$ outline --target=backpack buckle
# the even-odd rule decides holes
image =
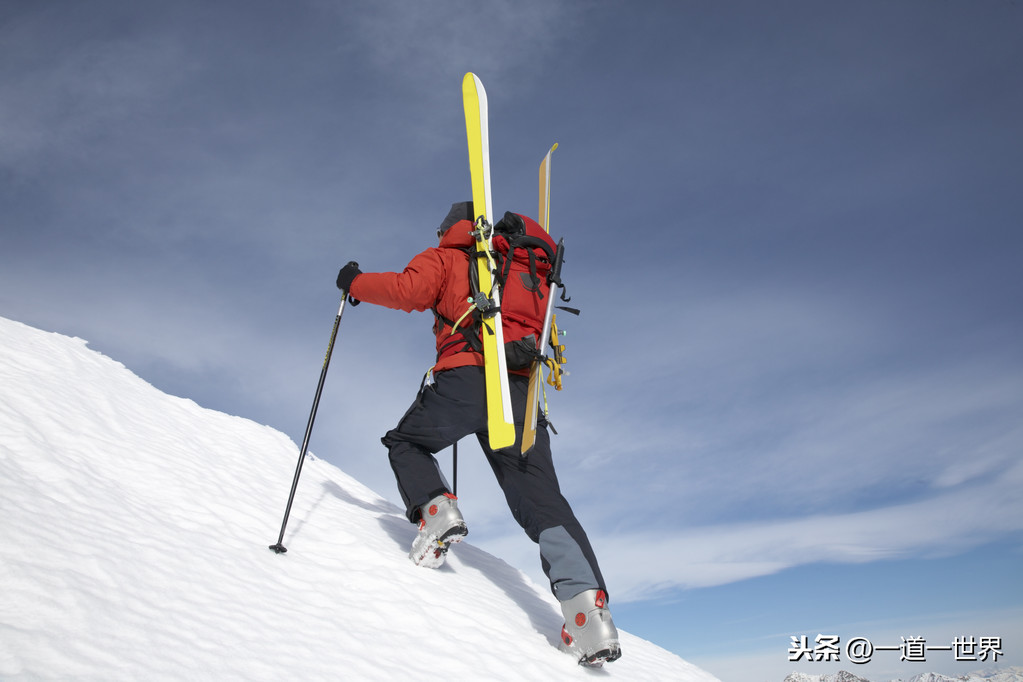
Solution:
[[[485,216],[481,215],[475,222],[476,229],[470,233],[475,239],[480,240],[489,241],[493,233],[493,227],[487,220]]]
[[[473,299],[473,303],[476,309],[480,311],[481,314],[487,317],[491,317],[499,311],[495,307],[493,299],[487,297],[485,293],[481,292],[477,292]]]

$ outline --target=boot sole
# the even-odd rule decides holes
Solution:
[[[570,636],[566,642],[566,634],[564,628],[563,629],[558,648],[563,652],[576,657],[579,666],[601,668],[605,662],[612,662],[617,660],[622,656],[620,644],[617,640],[605,640],[595,645],[596,651],[589,653],[585,652]]]
[[[616,648],[603,649],[599,651],[591,656],[583,656],[579,661],[579,665],[587,667],[591,667],[598,668],[602,667],[605,662],[613,662],[617,660],[621,657],[621,649],[616,647]]]
[[[409,555],[410,559],[418,566],[429,568],[438,568],[443,565],[446,559],[446,555],[451,545],[461,542],[467,534],[467,528],[463,526],[455,526],[447,531],[439,538],[431,536],[426,538],[425,542],[419,543],[417,538]]]

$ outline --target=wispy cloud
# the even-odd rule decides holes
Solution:
[[[51,7],[14,14],[0,29],[5,57],[0,88],[0,134],[3,165],[16,164],[19,173],[32,174],[45,164],[82,161],[88,147],[120,153],[140,121],[167,106],[197,65],[184,42],[169,31],[157,29],[141,34],[119,31],[92,16],[79,16],[76,9],[65,7],[63,12]],[[109,136],[114,129],[120,139],[116,142]]]
[[[1023,480],[1023,464],[1009,464],[996,480],[938,493],[916,502],[887,504],[866,510],[839,514],[810,514],[784,519],[720,524],[672,529],[670,523],[634,532],[608,532],[599,527],[591,530],[602,561],[602,567],[619,600],[630,601],[652,600],[678,589],[715,586],[776,573],[786,569],[814,563],[861,563],[910,558],[931,558],[959,554],[987,542],[1023,530],[1023,500],[1018,493]],[[529,551],[512,537],[488,539],[486,543],[517,559],[517,564],[530,571]],[[798,484],[791,485],[788,494],[798,495]]]
[[[793,566],[819,562],[861,563],[888,559],[957,554],[1001,536],[1023,529],[1023,501],[1017,492],[1023,480],[1023,466],[1017,464],[1004,472],[997,481],[935,496],[922,501],[839,515],[812,515],[792,520],[714,526],[675,532],[666,531],[608,538],[607,543],[615,549],[609,553],[607,572],[614,573],[626,598],[652,598],[665,589],[681,587],[704,587],[769,574]]]
[[[703,523],[746,514],[838,513],[863,509],[890,495],[905,500],[971,480],[994,476],[1023,450],[1023,431],[1014,417],[1023,401],[1023,376],[1003,358],[1007,349],[992,346],[991,352],[933,356],[918,350],[919,339],[884,324],[884,319],[854,305],[836,305],[818,296],[783,290],[707,301],[712,305],[682,306],[664,321],[655,302],[615,314],[616,325],[644,331],[619,352],[620,335],[599,334],[596,327],[569,341],[570,369],[583,365],[583,372],[566,379],[566,397],[552,396],[555,421],[566,437],[555,441],[566,465],[586,472],[614,470],[617,481],[644,492],[636,502],[634,523],[644,523],[670,509],[676,524]],[[605,361],[619,353],[620,364]]]
[[[353,42],[344,48],[349,56],[370,61],[381,78],[401,83],[404,88],[421,92],[433,109],[443,109],[436,100],[435,86],[467,71],[477,71],[489,82],[502,83],[521,77],[515,74],[532,73],[559,44],[558,37],[572,30],[579,8],[566,2],[500,0],[481,4],[459,0],[409,4],[395,0],[353,2],[320,2],[322,6],[334,12],[350,26],[345,36]],[[421,112],[429,120],[429,110]]]

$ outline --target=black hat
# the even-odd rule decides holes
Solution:
[[[473,204],[471,201],[453,203],[451,208],[438,229],[438,236],[442,236],[448,229],[456,223],[462,220],[467,220],[474,221]]]

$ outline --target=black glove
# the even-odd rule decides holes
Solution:
[[[520,216],[511,212],[506,212],[502,218],[494,226],[494,232],[498,234],[517,235],[524,235],[526,231],[524,223]]]
[[[352,282],[358,275],[362,274],[357,262],[351,261],[340,270],[336,281],[337,287],[347,293],[350,289]]]

